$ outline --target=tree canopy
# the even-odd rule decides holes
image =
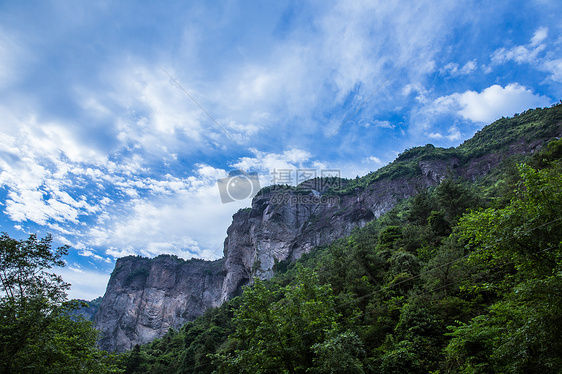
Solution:
[[[53,267],[64,266],[62,258],[69,251],[66,245],[51,251],[52,237],[49,235],[39,240],[35,234],[24,240],[15,240],[4,233],[0,237],[0,372],[5,373],[95,373],[120,372],[112,357],[101,351],[96,346],[97,332],[92,328],[91,323],[76,316],[71,317],[71,312],[80,307],[81,303],[67,301],[66,291],[70,285],[64,282],[60,276],[52,272]]]
[[[129,356],[129,373],[161,372],[166,373],[377,373],[560,373],[562,366],[562,172],[558,161],[535,155],[528,164],[520,164],[515,170],[516,176],[478,185],[457,179],[448,179],[439,187],[420,191],[420,195],[401,203],[392,211],[342,239],[303,255],[297,263],[277,266],[277,274],[269,281],[257,280],[238,297],[161,339],[135,349]],[[506,190],[511,191],[509,200],[494,197]],[[554,147],[544,149],[551,154]]]

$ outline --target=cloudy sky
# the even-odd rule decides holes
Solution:
[[[216,181],[235,169],[259,173],[261,186],[271,183],[274,171],[291,169],[340,170],[343,177],[361,176],[392,161],[403,149],[428,143],[445,147],[456,146],[490,122],[531,108],[549,106],[562,99],[562,2],[554,0],[506,1],[399,1],[162,1],[158,2],[106,1],[0,1],[0,229],[17,238],[52,233],[58,245],[67,244],[72,247],[62,274],[73,286],[69,296],[89,299],[102,295],[116,258],[132,253],[151,257],[170,252],[184,258],[216,259],[222,256],[222,244],[233,213],[251,203],[248,199],[222,204]]]

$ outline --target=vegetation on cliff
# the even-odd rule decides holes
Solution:
[[[406,150],[394,163],[363,178],[347,181],[339,194],[366,187],[376,179],[414,176],[419,160],[455,157],[461,164],[496,151],[506,156],[501,165],[475,182],[451,177],[396,205],[394,209],[346,237],[305,254],[296,263],[282,262],[275,265],[276,276],[266,282],[258,280],[242,294],[176,330],[170,329],[166,335],[116,358],[94,348],[95,334],[88,322],[69,317],[64,283],[46,270],[58,264],[66,248],[50,252],[50,239],[18,241],[2,236],[2,282],[0,351],[3,372],[236,373],[561,373],[562,365],[562,140],[554,140],[530,156],[510,151],[518,145],[555,137],[562,129],[562,106],[528,111],[513,118],[499,120],[456,149],[441,149],[429,145]]]
[[[267,281],[257,281],[241,295],[152,343],[134,348],[125,358],[125,373],[339,373],[561,373],[562,364],[562,140],[553,140],[539,152],[525,156],[515,153],[476,183],[451,178],[400,203],[391,211],[344,238],[305,254],[295,263],[277,263],[275,276]],[[397,159],[404,164],[436,152],[466,160],[465,156],[482,157],[485,148],[510,155],[510,145],[560,133],[562,106],[529,111],[510,119],[501,119],[455,150],[444,150],[426,146],[407,151]],[[368,185],[379,174],[375,173],[351,183],[360,188]]]

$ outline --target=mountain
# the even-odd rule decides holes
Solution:
[[[85,304],[85,306],[75,310],[71,313],[74,315],[81,316],[85,319],[89,321],[93,321],[98,311],[102,301],[102,297],[98,297],[93,300],[89,301],[79,299],[74,300]]]
[[[209,308],[220,305],[221,289],[225,275],[223,260],[207,261],[194,259],[186,261],[175,256],[161,255],[153,259],[130,256],[118,259],[109,281],[104,297],[94,320],[94,326],[103,333],[99,344],[104,350],[115,351],[129,350],[136,344],[143,344],[163,335],[170,327],[177,328],[200,315]]]
[[[562,137],[562,105],[550,108],[530,110],[511,118],[503,118],[486,127],[458,147],[445,149],[427,145],[406,150],[392,163],[363,177],[350,180],[310,180],[296,187],[269,186],[263,189],[254,197],[251,207],[237,212],[228,230],[224,245],[224,258],[214,262],[199,260],[184,261],[175,257],[163,255],[153,259],[138,257],[126,257],[118,260],[95,318],[95,326],[102,334],[100,345],[104,350],[123,351],[164,335],[169,328],[176,328],[200,315],[209,308],[220,305],[240,293],[243,286],[251,283],[253,278],[268,279],[272,277],[276,269],[294,261],[318,246],[329,244],[335,240],[349,235],[354,229],[362,227],[391,209],[398,203],[450,178],[459,178],[477,183],[492,183],[495,170],[507,160],[538,152],[549,140]]]

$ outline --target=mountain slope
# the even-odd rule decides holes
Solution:
[[[220,292],[224,278],[223,260],[213,261],[193,260],[185,261],[174,256],[162,255],[152,259],[131,256],[118,259],[100,306],[94,320],[94,327],[101,331],[100,347],[109,351],[124,351],[133,348],[135,344],[142,344],[164,335],[170,327],[177,328],[200,315],[209,308],[220,305]]]
[[[512,118],[503,118],[486,127],[457,148],[442,149],[428,145],[407,150],[390,164],[361,178],[341,181],[339,188],[326,187],[321,180],[308,181],[295,188],[266,187],[253,199],[251,208],[237,212],[228,230],[224,248],[224,259],[214,262],[194,261],[174,266],[174,260],[161,256],[153,260],[131,257],[118,260],[94,324],[102,333],[101,348],[112,350],[124,350],[162,336],[170,327],[177,328],[213,306],[217,306],[241,292],[242,286],[250,283],[254,277],[267,279],[273,276],[275,265],[294,261],[317,246],[325,245],[345,236],[392,209],[397,203],[441,182],[449,177],[459,177],[479,183],[493,183],[489,176],[507,158],[534,153],[550,140],[562,136],[562,106],[558,105],[551,108],[531,110]],[[165,281],[160,274],[164,271],[167,275]],[[198,270],[182,270],[194,266]]]

